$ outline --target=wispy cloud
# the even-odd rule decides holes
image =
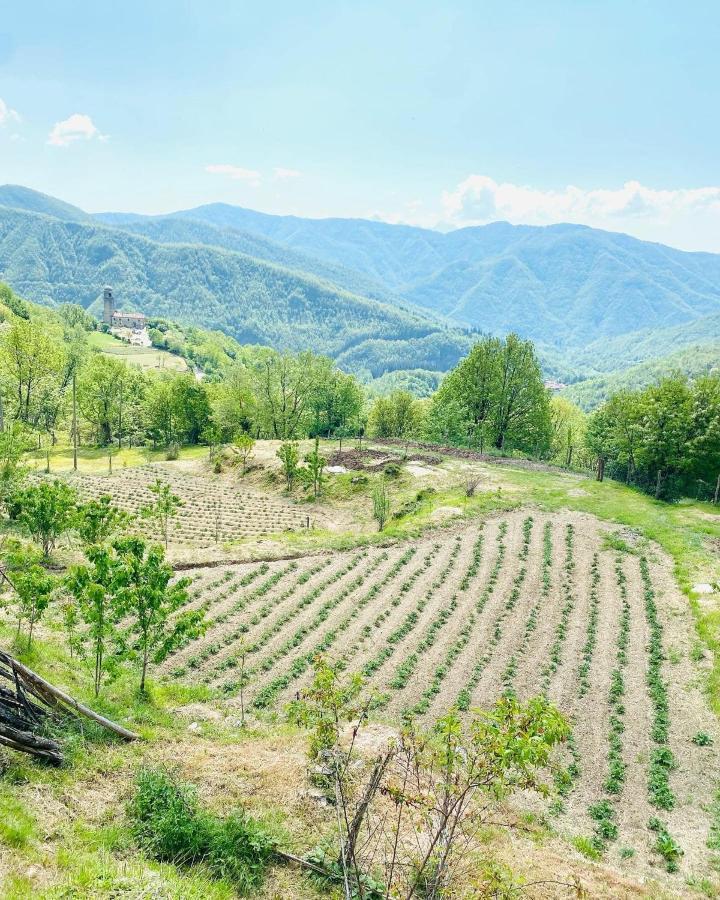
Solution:
[[[301,177],[302,173],[295,169],[280,167],[275,167],[273,171],[274,173],[274,180],[278,180],[278,181],[297,178]]]
[[[101,134],[89,115],[76,113],[66,119],[55,124],[48,137],[48,144],[60,147],[66,147],[78,141],[96,139],[105,142],[109,136]]]
[[[13,123],[17,123],[21,121],[21,118],[18,112],[12,108],[0,97],[0,126],[5,126]]]
[[[244,181],[253,186],[258,186],[261,182],[261,175],[259,171],[228,164],[213,164],[205,166],[205,171],[212,174],[225,176],[233,180]]]
[[[683,188],[672,190],[658,190],[643,185],[637,181],[629,181],[618,188],[582,189],[571,185],[559,190],[545,190],[507,182],[499,183],[486,175],[471,175],[451,191],[442,194],[442,219],[449,224],[459,225],[480,224],[502,219],[515,223],[538,224],[569,222],[592,225],[620,223],[629,220],[651,220],[668,223],[674,218],[694,213],[714,213],[720,215],[720,187]]]

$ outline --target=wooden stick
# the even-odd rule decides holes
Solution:
[[[329,872],[316,864],[287,852],[275,849],[274,854],[282,859],[299,865],[315,872],[330,880],[341,880],[340,876],[334,873]]]
[[[28,682],[32,688],[42,695],[47,695],[75,712],[96,722],[126,740],[130,741],[140,739],[139,735],[117,724],[95,712],[50,683],[7,654],[0,651],[0,659],[8,664]]]

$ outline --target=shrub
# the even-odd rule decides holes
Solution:
[[[168,445],[166,452],[166,460],[172,461],[178,459],[180,454],[180,445],[174,442]]]
[[[386,477],[391,478],[396,478],[400,476],[401,472],[401,468],[398,464],[394,463],[388,463],[384,468],[384,473]]]
[[[231,812],[226,818],[218,817],[200,807],[194,788],[177,780],[170,774],[162,770],[144,769],[138,773],[136,793],[128,808],[134,837],[145,852],[156,859],[183,865],[204,864],[214,877],[229,879],[240,894],[248,894],[260,885],[266,867],[275,847],[275,840],[264,825],[242,811]]]

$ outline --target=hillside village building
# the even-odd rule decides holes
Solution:
[[[141,313],[128,312],[115,310],[115,303],[112,288],[107,285],[103,291],[103,321],[112,327],[125,328],[140,331],[146,329],[147,317]]]
[[[148,347],[152,345],[147,329],[147,317],[141,313],[122,311],[116,311],[112,287],[106,286],[103,291],[103,320],[117,336],[136,346]]]

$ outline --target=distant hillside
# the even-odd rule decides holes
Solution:
[[[585,342],[647,328],[668,327],[720,312],[720,254],[690,253],[579,225],[515,226],[505,223],[462,229],[445,234],[414,227],[351,219],[305,219],[288,216],[273,216],[223,204],[214,204],[172,214],[218,227],[242,229],[322,260],[361,272],[384,285],[386,289],[461,324],[475,326],[499,334],[513,329],[528,337],[560,346],[577,346]]]
[[[86,307],[93,303],[105,282],[114,285],[119,303],[132,304],[146,313],[223,331],[244,343],[258,343],[291,350],[310,348],[336,356],[352,351],[358,367],[364,368],[362,345],[379,337],[404,342],[413,368],[422,366],[423,359],[415,360],[412,347],[419,346],[415,356],[426,353],[437,339],[443,350],[438,354],[444,369],[454,364],[468,344],[463,336],[449,332],[425,316],[342,290],[333,284],[235,252],[194,244],[161,244],[111,228],[66,221],[3,207],[0,211],[0,277],[22,295],[48,305],[70,300]],[[399,368],[391,358],[384,369]]]
[[[307,273],[331,282],[345,289],[374,299],[389,300],[400,305],[403,301],[380,283],[359,272],[353,271],[336,264],[326,262],[260,236],[233,228],[219,227],[200,221],[179,217],[131,217],[126,222],[121,215],[96,216],[96,220],[162,243],[204,244],[243,253],[262,260]]]
[[[4,206],[53,216],[67,221],[92,223],[94,218],[79,208],[50,196],[18,185],[0,185],[0,206]]]
[[[333,355],[341,365],[370,379],[393,371],[421,390],[426,378],[413,374],[413,369],[442,374],[466,352],[478,332],[504,334],[512,330],[535,341],[546,375],[569,384],[584,404],[592,403],[610,388],[678,363],[678,351],[701,346],[703,360],[720,339],[720,255],[687,252],[577,225],[515,226],[500,222],[446,233],[361,219],[314,219],[270,215],[225,204],[211,204],[162,216],[110,213],[90,217],[76,207],[24,188],[7,186],[0,193],[0,239],[0,274],[26,295],[50,303],[69,298],[89,305],[105,280],[113,283],[124,301],[151,314],[215,328],[242,341],[292,349],[307,347]]]
[[[720,371],[720,340],[694,346],[690,346],[664,356],[647,360],[639,364],[614,372],[585,379],[563,389],[562,394],[586,410],[590,410],[601,404],[609,395],[622,389],[641,389],[665,376],[675,372],[680,372],[691,377],[695,377],[715,371]]]

